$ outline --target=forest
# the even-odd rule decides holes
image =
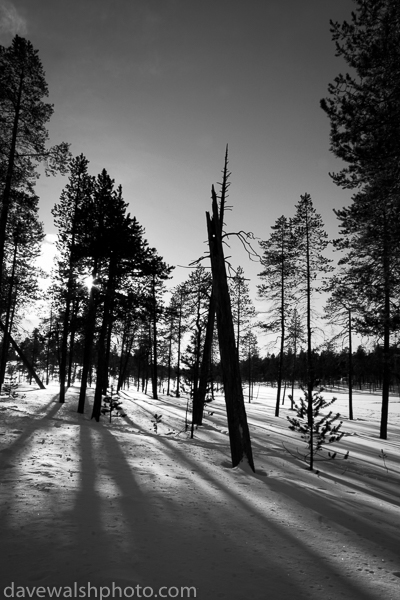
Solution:
[[[48,102],[49,90],[39,50],[17,33],[9,46],[0,46],[0,422],[1,520],[5,531],[1,542],[10,580],[3,580],[5,597],[53,597],[41,584],[64,586],[64,597],[77,597],[77,586],[87,580],[101,586],[99,597],[110,597],[110,584],[125,586],[125,596],[156,596],[149,584],[173,597],[229,598],[273,598],[376,600],[382,596],[394,599],[398,589],[398,527],[400,352],[400,192],[399,188],[400,128],[400,6],[397,0],[356,0],[350,22],[330,22],[337,56],[348,70],[332,81],[319,105],[330,125],[329,148],[342,167],[329,175],[340,190],[352,192],[350,205],[335,211],[339,232],[337,239],[329,239],[316,199],[301,189],[291,212],[269,223],[263,240],[246,231],[230,232],[228,198],[231,181],[227,144],[219,184],[210,183],[211,201],[204,225],[207,252],[185,266],[185,277],[173,285],[176,270],[147,238],[145,225],[132,212],[133,200],[105,168],[94,174],[88,157],[67,140],[51,146],[49,123],[57,108]],[[63,189],[51,208],[57,235],[52,272],[42,269],[40,258],[45,236],[35,184],[41,175],[63,179]],[[259,263],[256,298],[245,272],[248,259]],[[242,247],[242,265],[232,264],[227,248],[233,239]],[[35,327],[28,328],[28,316],[35,314]]]
[[[174,395],[189,394],[195,423],[215,385],[222,384],[221,361],[216,325],[212,270],[206,260],[194,262],[186,280],[172,288],[169,284],[174,270],[145,239],[145,228],[128,212],[130,199],[125,199],[122,188],[104,168],[98,175],[90,174],[90,161],[82,154],[73,157],[68,142],[48,147],[48,124],[55,108],[47,102],[48,88],[38,50],[26,39],[16,35],[10,47],[1,47],[2,167],[0,233],[1,319],[0,386],[7,391],[11,381],[32,378],[41,386],[58,379],[60,390],[59,402],[64,403],[66,390],[73,384],[81,386],[77,412],[84,412],[86,389],[94,385],[96,395],[91,415],[99,421],[103,398],[112,387],[114,392],[134,386],[157,397],[158,389]],[[238,231],[246,251],[260,262],[258,297],[266,303],[262,315],[257,314],[243,267],[226,264],[235,348],[231,359],[240,363],[240,377],[251,386],[264,381],[277,388],[276,414],[287,386],[303,385],[311,412],[313,390],[334,382],[347,382],[350,400],[353,386],[382,390],[381,438],[387,437],[390,392],[398,392],[399,258],[399,206],[397,188],[397,148],[396,93],[398,84],[393,68],[397,61],[396,25],[384,28],[374,22],[375,13],[386,12],[386,2],[373,9],[360,8],[351,25],[334,23],[331,30],[338,54],[356,73],[340,75],[329,86],[329,95],[320,102],[331,123],[330,150],[344,162],[344,168],[331,176],[339,187],[355,190],[351,205],[336,212],[341,237],[330,241],[310,194],[301,194],[292,217],[282,215],[271,225],[268,239],[257,241]],[[52,176],[64,176],[67,181],[52,210],[57,236],[57,253],[51,274],[44,273],[37,260],[45,234],[39,218],[40,199],[34,193],[39,166]],[[227,149],[221,188],[215,195],[222,224],[221,237],[225,242],[224,202],[230,184]],[[31,310],[40,315],[38,327],[26,333],[23,317]],[[260,355],[260,336],[272,333],[275,346],[264,356]],[[336,261],[326,255],[332,247],[338,254]],[[332,325],[332,334],[317,334]]]

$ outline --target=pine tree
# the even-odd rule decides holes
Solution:
[[[63,323],[60,354],[60,391],[59,400],[62,404],[65,400],[65,394],[67,371],[68,347],[68,339],[71,332],[71,311],[73,303],[76,297],[79,284],[79,275],[85,271],[85,265],[84,258],[87,253],[87,244],[85,245],[85,235],[89,225],[83,221],[82,216],[85,212],[84,206],[90,204],[93,191],[93,182],[88,173],[88,160],[81,154],[69,163],[69,180],[62,192],[59,203],[54,206],[52,212],[58,232],[58,238],[56,244],[60,257],[57,262],[59,280],[62,286],[61,291],[63,298]],[[70,356],[73,350],[70,346]]]
[[[13,194],[13,203],[10,210],[7,226],[6,259],[4,263],[1,305],[3,309],[0,315],[4,328],[4,332],[0,363],[0,388],[4,378],[9,348],[13,327],[17,326],[23,317],[25,311],[29,309],[39,297],[39,290],[38,279],[42,274],[42,270],[36,266],[36,260],[40,253],[40,245],[44,237],[43,226],[38,219],[38,197],[21,191]]]
[[[291,409],[294,409],[295,395],[294,390],[297,372],[296,367],[298,350],[301,344],[305,343],[306,340],[304,327],[297,308],[295,307],[288,323],[286,337],[289,348],[291,352],[291,393],[289,397],[291,401]]]
[[[204,404],[200,397],[199,391],[202,360],[204,360],[203,354],[209,316],[209,306],[212,289],[211,275],[203,266],[198,266],[190,275],[186,281],[184,290],[186,322],[186,330],[191,333],[189,347],[186,349],[185,360],[190,369],[193,406],[192,423],[198,425],[202,424],[203,406]],[[207,371],[209,370],[209,364],[206,364]]]
[[[173,291],[171,298],[171,314],[176,316],[175,324],[176,331],[175,335],[176,345],[176,385],[175,396],[179,399],[181,388],[181,367],[182,349],[183,337],[187,330],[186,313],[187,313],[186,306],[186,301],[187,291],[185,283],[184,283],[177,286]]]
[[[152,344],[152,391],[154,400],[158,398],[158,394],[157,390],[158,384],[158,374],[159,352],[160,342],[158,332],[158,326],[164,315],[164,308],[163,297],[166,290],[164,281],[169,278],[170,268],[161,260],[153,260],[152,275],[144,279],[143,286],[148,288],[147,303],[146,301],[150,330],[151,334],[150,337]]]
[[[312,313],[314,296],[323,290],[324,284],[323,276],[332,271],[331,261],[323,255],[329,243],[321,217],[315,210],[310,195],[306,193],[300,197],[300,200],[296,206],[296,212],[293,221],[293,231],[296,247],[296,275],[297,281],[296,292],[299,298],[299,303],[305,304],[306,322],[307,354],[307,383],[308,415],[310,430],[312,435],[312,423],[313,417],[312,402],[314,386],[316,382],[313,361],[313,328]]]
[[[248,348],[244,341],[247,335],[253,326],[256,315],[255,308],[250,296],[250,290],[248,282],[245,277],[243,268],[239,266],[236,270],[235,274],[229,279],[229,288],[232,306],[232,314],[234,323],[236,344],[239,360],[247,355]]]
[[[304,398],[300,398],[300,404],[295,405],[297,416],[287,418],[290,424],[289,429],[300,433],[303,440],[305,441],[308,451],[305,456],[305,461],[309,463],[309,468],[312,472],[317,454],[321,452],[326,444],[328,444],[340,441],[345,433],[341,431],[342,421],[336,422],[341,418],[339,413],[334,415],[332,411],[326,412],[326,409],[336,401],[336,397],[329,401],[325,400],[322,394],[323,389],[321,388],[313,393],[312,396],[308,396],[308,390],[304,390]],[[328,460],[336,458],[336,452],[332,453],[328,453]],[[309,418],[310,411],[311,406],[312,419]],[[344,458],[348,458],[348,452]]]
[[[354,324],[360,333],[373,336],[383,340],[382,371],[383,376],[382,387],[382,403],[380,437],[386,440],[389,404],[389,390],[391,373],[390,360],[390,338],[400,327],[400,304],[398,300],[400,289],[400,251],[398,241],[400,229],[400,215],[396,197],[386,195],[385,190],[368,185],[364,190],[354,195],[352,204],[348,207],[335,212],[341,223],[341,239],[336,241],[336,247],[345,253],[340,262],[346,273],[346,278],[351,284],[351,292],[357,303],[357,317]]]
[[[19,36],[15,36],[9,49],[0,45],[0,110],[1,114],[0,125],[1,173],[5,173],[2,179],[2,202],[0,216],[0,287],[2,283],[2,277],[8,220],[14,192],[28,189],[35,182],[37,164],[42,161],[49,161],[49,166],[52,171],[58,168],[63,172],[68,155],[68,145],[63,143],[49,150],[45,149],[48,136],[47,124],[53,113],[53,106],[43,100],[48,96],[48,89],[43,68],[37,52],[30,42]]]
[[[127,205],[123,198],[121,185],[115,190],[114,182],[104,169],[97,177],[94,185],[93,204],[90,214],[92,224],[88,246],[88,252],[93,262],[93,272],[99,287],[98,298],[101,311],[97,350],[96,387],[92,415],[98,421],[101,413],[101,399],[108,387],[108,370],[112,332],[116,318],[118,295],[124,291],[130,278],[149,277],[154,276],[161,279],[169,276],[171,270],[157,253],[155,248],[150,248],[144,237],[144,231],[135,218],[126,213]],[[95,312],[88,322],[92,324],[87,342],[91,344]],[[79,411],[84,401],[81,397]],[[84,392],[81,387],[82,397]]]
[[[349,404],[349,419],[353,420],[353,362],[352,347],[354,324],[355,317],[359,311],[359,305],[355,296],[353,287],[347,277],[346,270],[342,270],[330,279],[329,288],[331,294],[324,308],[326,317],[330,324],[340,328],[335,335],[333,341],[347,339],[348,343],[348,371],[347,376],[348,382]]]
[[[344,188],[360,188],[353,198],[353,206],[336,213],[342,224],[344,236],[342,248],[350,250],[345,260],[356,279],[357,299],[362,302],[364,310],[363,322],[365,330],[383,337],[383,362],[382,407],[380,437],[386,440],[388,414],[390,371],[390,335],[397,328],[398,296],[398,241],[400,232],[399,171],[400,147],[400,47],[398,42],[400,30],[400,6],[397,0],[356,0],[357,10],[353,12],[350,23],[330,23],[338,57],[342,57],[352,70],[352,75],[339,75],[328,88],[329,97],[321,101],[322,108],[329,116],[331,128],[331,151],[347,163],[346,167],[332,176],[336,184]]]
[[[268,299],[272,305],[270,313],[271,321],[261,327],[266,330],[280,333],[280,351],[275,416],[279,416],[279,410],[283,370],[283,364],[287,325],[291,317],[295,301],[294,291],[295,279],[295,258],[296,254],[295,237],[292,230],[292,222],[282,215],[272,227],[272,232],[268,240],[260,242],[263,252],[261,260],[264,270],[258,275],[264,282],[257,287],[260,297]]]
[[[344,188],[354,188],[374,182],[388,191],[394,191],[398,184],[398,168],[400,152],[400,121],[398,117],[400,109],[400,48],[399,44],[400,24],[400,6],[397,0],[354,0],[358,8],[352,13],[351,22],[331,22],[332,38],[336,46],[336,56],[341,57],[351,70],[351,74],[339,74],[328,87],[329,97],[321,100],[321,107],[327,114],[330,120],[331,131],[330,135],[331,151],[348,165],[332,177],[336,184]]]

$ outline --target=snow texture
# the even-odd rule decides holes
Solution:
[[[204,425],[195,430],[194,440],[184,430],[186,399],[161,396],[158,401],[129,389],[121,394],[127,418],[102,419],[100,423],[90,420],[91,391],[85,415],[77,415],[78,388],[69,388],[64,406],[58,403],[57,386],[45,390],[21,389],[26,398],[0,399],[1,588],[2,595],[10,598],[12,581],[16,590],[28,585],[34,597],[50,597],[32,591],[33,587],[88,585],[154,588],[154,598],[162,585],[173,588],[173,597],[182,586],[194,586],[199,600],[398,600],[400,596],[400,399],[391,398],[388,440],[379,440],[380,396],[357,393],[354,398],[354,422],[347,421],[346,394],[333,390],[338,399],[333,408],[343,415],[346,435],[335,448],[339,455],[334,461],[316,462],[319,473],[312,473],[296,455],[303,452],[303,441],[287,427],[290,402],[286,399],[279,418],[274,417],[275,389],[260,387],[252,404],[246,403],[256,469],[255,475],[244,461],[239,467],[231,468],[225,406],[221,396],[206,407]],[[152,421],[154,414],[162,415],[155,432]],[[348,461],[340,458],[349,450]]]

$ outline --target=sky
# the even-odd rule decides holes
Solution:
[[[207,251],[205,211],[210,210],[211,185],[221,181],[225,148],[228,143],[231,180],[229,203],[233,210],[226,215],[226,231],[251,231],[258,239],[268,239],[273,224],[280,215],[292,216],[300,195],[309,192],[331,238],[338,235],[338,222],[332,210],[349,204],[350,194],[336,187],[328,173],[339,170],[343,164],[329,151],[329,120],[318,104],[336,75],[347,70],[344,61],[336,56],[328,22],[348,20],[355,7],[353,0],[93,0],[0,0],[0,43],[7,47],[16,33],[29,39],[39,52],[49,87],[49,99],[55,106],[49,128],[50,144],[69,141],[73,156],[83,153],[90,162],[89,171],[96,176],[104,167],[117,184],[121,184],[131,212],[145,229],[147,240],[170,265],[177,265],[171,285],[180,283],[190,274],[186,267]],[[60,177],[39,179],[36,191],[40,198],[40,216],[50,241],[56,232],[51,211],[67,181]],[[233,238],[229,253],[233,266],[242,265],[255,293],[260,264],[250,262],[239,242]]]

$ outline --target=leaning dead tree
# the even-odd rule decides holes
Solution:
[[[9,341],[23,363],[29,374],[36,382],[40,389],[45,389],[45,386],[38,376],[33,366],[28,359],[20,347],[11,335],[10,332],[8,335]],[[6,329],[1,320],[0,323],[0,328],[5,334]]]
[[[200,377],[198,389],[193,399],[193,425],[202,425],[203,415],[207,391],[209,368],[211,361],[212,347],[215,324],[216,306],[216,302],[213,285],[211,292],[208,311],[208,315],[206,332],[203,349],[203,353],[200,371]],[[221,238],[223,234],[224,217],[226,202],[228,194],[229,183],[228,158],[228,145],[226,147],[223,175],[221,185],[221,190],[219,208],[219,222]]]
[[[235,342],[234,329],[227,277],[225,259],[223,249],[223,230],[224,200],[220,205],[220,211],[218,208],[217,197],[213,186],[212,189],[212,213],[206,212],[213,287],[211,304],[215,302],[215,306],[220,354],[229,432],[232,462],[232,467],[237,466],[245,457],[253,472],[254,468],[250,436],[245,408],[239,364],[239,358]],[[223,195],[226,191],[227,165],[227,156],[226,154],[224,175]]]

